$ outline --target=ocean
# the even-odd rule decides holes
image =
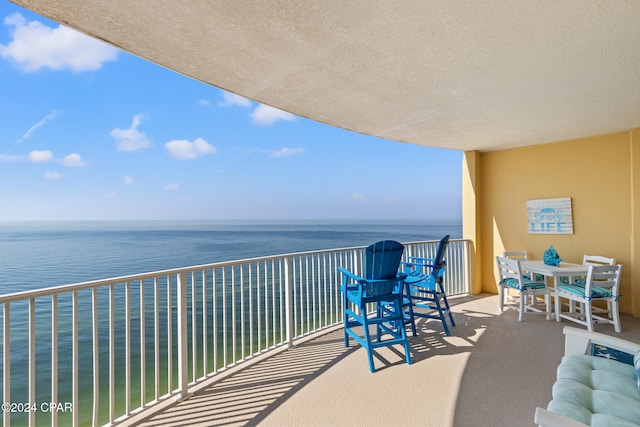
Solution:
[[[0,294],[10,293],[155,271],[264,256],[326,249],[365,246],[379,240],[390,239],[406,242],[438,240],[448,233],[453,239],[462,237],[461,221],[452,220],[424,221],[90,221],[64,222],[0,222]],[[28,346],[13,344],[11,348],[11,401],[28,402],[27,376]],[[50,395],[50,349],[49,338],[37,339],[37,348],[41,350],[36,359],[37,402],[47,402]],[[92,377],[92,366],[86,355],[80,354],[80,424],[90,424],[92,391],[89,382],[84,386],[83,380]],[[28,314],[26,304],[17,303],[11,310],[12,342],[25,343],[28,331]],[[107,344],[100,344],[101,386],[100,422],[108,421],[107,385],[108,373],[101,371],[107,368]],[[59,368],[60,402],[69,402],[69,382],[71,365],[61,358]],[[12,414],[12,425],[25,425],[27,413]],[[36,425],[51,425],[47,414],[37,413]],[[59,414],[60,426],[70,422],[70,414]],[[61,307],[60,321],[70,321],[68,310]],[[90,346],[91,336],[81,332],[80,341]],[[61,339],[61,353],[68,352],[70,342]],[[116,387],[121,396],[124,385],[122,379],[116,378]],[[107,330],[100,333],[101,341],[108,338]],[[37,308],[47,311],[48,301]],[[119,358],[116,364],[121,371],[123,363]],[[107,307],[108,301],[100,301],[100,307]],[[132,351],[140,348],[133,344]]]
[[[58,222],[0,222],[0,294],[36,289],[133,274],[225,261],[296,252],[369,245],[378,240],[391,239],[403,242],[431,240],[438,240],[448,233],[452,239],[462,237],[461,220],[371,221],[282,221],[80,221]]]

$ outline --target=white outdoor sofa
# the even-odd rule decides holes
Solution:
[[[586,426],[599,427],[621,427],[640,426],[640,345],[608,335],[565,326],[565,355],[557,369],[557,378],[552,391],[553,398],[546,409],[538,407],[535,412],[535,423],[544,427],[582,427]]]

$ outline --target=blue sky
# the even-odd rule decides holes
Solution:
[[[82,35],[10,3],[0,0],[0,220],[248,219],[424,219],[461,218],[461,152],[418,146],[361,135],[308,120],[197,82]]]

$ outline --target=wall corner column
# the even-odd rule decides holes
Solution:
[[[470,287],[470,293],[473,295],[480,294],[482,290],[480,266],[481,266],[480,257],[477,250],[480,246],[480,211],[479,207],[480,193],[479,177],[481,166],[481,154],[477,151],[464,151],[462,174],[462,230],[463,238],[470,241],[469,255]]]
[[[631,307],[632,315],[636,317],[640,317],[640,206],[640,128],[635,128],[630,130],[629,138],[630,154],[630,171],[631,181],[630,185],[631,209],[630,266],[624,266],[625,269],[629,267],[629,275],[631,282]]]

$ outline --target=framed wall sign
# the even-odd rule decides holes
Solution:
[[[554,198],[552,199],[536,199],[527,201],[528,231],[529,234],[573,234],[571,198]]]

